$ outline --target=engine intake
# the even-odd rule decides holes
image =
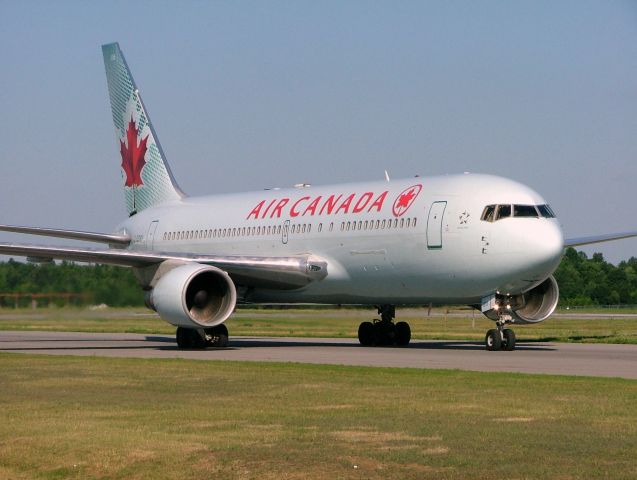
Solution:
[[[190,263],[173,268],[161,277],[147,296],[147,305],[158,313],[162,319],[175,326],[195,328],[205,328],[215,326],[224,322],[233,313],[236,303],[236,288],[227,273],[215,267],[194,263]]]
[[[521,307],[514,310],[512,314],[517,323],[538,323],[543,321],[553,313],[559,301],[559,287],[552,275],[543,282],[539,285],[519,296],[521,301]]]
[[[540,284],[528,291],[518,295],[504,295],[498,294],[495,299],[495,303],[494,308],[484,311],[483,314],[492,320],[497,321],[502,313],[511,315],[515,323],[526,324],[538,323],[543,321],[553,313],[559,300],[559,288],[555,279],[551,276]]]

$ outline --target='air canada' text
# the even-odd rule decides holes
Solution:
[[[372,192],[365,192],[360,194],[354,193],[347,195],[342,194],[316,197],[304,196],[293,201],[286,197],[268,201],[263,199],[251,210],[246,219],[257,219],[291,217],[323,215],[354,214],[365,212],[381,212],[389,191],[385,191],[379,194]]]

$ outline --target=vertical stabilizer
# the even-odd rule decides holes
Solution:
[[[102,46],[113,120],[121,154],[121,170],[125,194],[126,205],[129,215],[133,215],[139,211],[168,201],[177,200],[184,196],[173,177],[138,90],[118,44],[113,43]]]

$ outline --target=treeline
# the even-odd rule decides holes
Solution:
[[[104,265],[93,265],[89,266],[67,262],[56,264],[39,264],[23,263],[11,260],[0,263],[0,307],[30,305],[33,299],[30,295],[37,294],[38,305],[84,305],[105,304],[111,306],[143,306],[145,296],[139,287],[131,269]],[[605,261],[601,253],[596,253],[590,258],[584,253],[569,247],[555,275],[560,288],[560,305],[600,305],[637,304],[637,258],[632,257],[616,266]]]
[[[568,248],[562,261],[555,274],[560,290],[560,302],[561,306],[576,305],[604,305],[637,304],[637,257],[632,257],[626,261],[622,261],[616,266],[605,261],[601,253],[596,253],[590,258],[583,252]]]
[[[0,306],[29,306],[35,297],[39,305],[92,305],[105,304],[111,306],[140,306],[144,304],[144,295],[137,282],[131,269],[104,265],[82,265],[69,262],[41,264],[25,263],[10,260],[0,263]],[[27,294],[48,294],[31,297]],[[23,294],[18,297],[6,294]],[[57,295],[70,293],[75,295]]]

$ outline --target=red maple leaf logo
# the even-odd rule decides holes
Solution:
[[[143,182],[141,176],[141,172],[146,163],[144,159],[147,149],[148,134],[139,144],[137,143],[139,132],[131,115],[131,120],[128,125],[126,133],[126,143],[120,139],[121,146],[120,151],[122,159],[122,167],[126,175],[125,187],[143,186]]]
[[[420,192],[422,188],[422,184],[418,184],[407,188],[400,193],[394,202],[392,210],[394,215],[398,217],[402,216],[409,208],[412,204]]]

